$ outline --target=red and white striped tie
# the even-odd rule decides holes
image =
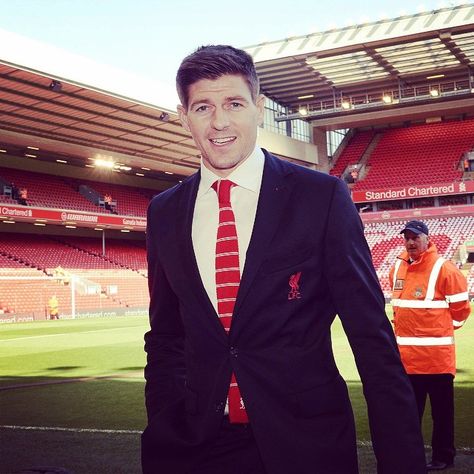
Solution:
[[[213,188],[217,192],[219,205],[219,221],[216,244],[216,286],[218,315],[223,326],[227,333],[229,332],[240,282],[239,255],[238,241],[235,222],[235,218],[230,201],[230,191],[235,184],[228,180],[220,180],[213,183]],[[228,396],[229,408],[229,419],[231,423],[248,423],[248,418],[234,372],[231,378]]]

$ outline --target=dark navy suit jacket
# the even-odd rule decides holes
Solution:
[[[379,473],[416,474],[425,472],[425,459],[417,412],[411,387],[402,367],[390,323],[384,313],[384,301],[359,216],[350,198],[346,185],[339,179],[280,160],[265,152],[264,172],[253,232],[247,254],[230,332],[226,334],[202,284],[193,250],[191,233],[194,205],[200,178],[198,173],[154,198],[149,207],[147,235],[150,296],[150,331],[145,335],[146,365],[146,403],[149,423],[142,437],[142,465],[145,473],[174,474],[185,473],[205,450],[218,431],[222,420],[231,373],[235,372],[262,458],[269,474],[349,474],[357,472],[356,442],[353,416],[346,386],[336,367],[331,346],[330,326],[338,313],[351,345],[363,384]]]

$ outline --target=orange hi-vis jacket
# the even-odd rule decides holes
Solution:
[[[403,364],[408,374],[432,374],[449,373],[456,375],[455,358],[454,331],[462,326],[470,313],[466,279],[454,264],[438,255],[436,247],[433,243],[429,243],[427,250],[415,261],[410,264],[408,255],[406,251],[399,256],[389,275],[392,292],[392,304],[394,312],[394,329]]]

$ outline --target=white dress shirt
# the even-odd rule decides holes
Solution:
[[[211,302],[217,313],[217,302],[215,276],[215,254],[217,231],[219,219],[219,210],[217,193],[212,187],[213,183],[221,178],[204,166],[201,161],[201,177],[194,210],[192,228],[192,239],[195,256],[202,281]],[[244,268],[246,255],[254,224],[264,167],[264,155],[261,149],[256,147],[249,157],[244,161],[230,174],[224,179],[228,179],[237,185],[231,188],[231,202],[235,217],[239,251],[239,263],[241,276]]]

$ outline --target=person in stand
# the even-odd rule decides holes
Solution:
[[[56,295],[52,295],[48,302],[49,314],[50,320],[59,319],[59,301]]]
[[[11,196],[13,200],[18,200],[19,198],[19,190],[15,183],[12,182],[11,184],[11,188],[12,192]]]
[[[104,207],[108,210],[115,214],[119,214],[118,213],[116,209],[116,204],[117,203],[113,202],[112,196],[109,194],[105,194],[104,197]]]
[[[333,358],[330,327],[338,313],[354,353],[366,397],[374,447],[380,474],[425,473],[424,451],[413,391],[402,366],[391,326],[384,312],[385,302],[373,265],[361,221],[343,180],[280,160],[256,145],[257,130],[263,120],[264,104],[252,58],[242,50],[220,45],[202,47],[183,60],[177,74],[178,110],[183,127],[190,132],[202,155],[200,171],[154,198],[148,209],[147,242],[150,301],[150,330],[144,335],[147,356],[145,393],[148,424],[142,436],[142,466],[144,474],[354,474],[358,472],[355,426],[347,389]]]
[[[453,381],[456,372],[454,330],[461,328],[469,315],[470,311],[466,279],[454,263],[439,256],[435,244],[430,242],[428,227],[423,221],[414,220],[407,223],[401,231],[404,237],[406,250],[399,256],[389,275],[393,292],[392,299],[395,332],[403,363],[414,389],[418,407],[419,418],[421,423],[427,397],[430,399],[433,423],[432,442],[432,459],[427,465],[428,471],[443,470],[453,465],[455,456],[454,437],[454,392]]]
[[[19,189],[18,203],[25,206],[29,205],[28,204],[27,200],[28,196],[28,193],[27,188],[23,187]]]
[[[67,285],[69,284],[69,280],[70,274],[66,271],[63,269],[61,265],[58,265],[54,270],[54,276],[56,277],[56,281],[62,285]]]

